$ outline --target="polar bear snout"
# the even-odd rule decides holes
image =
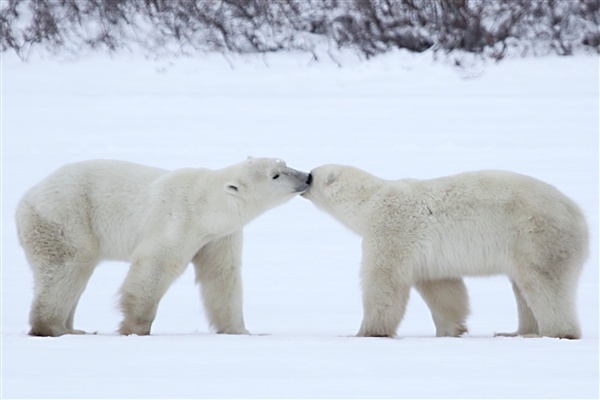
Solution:
[[[309,187],[312,179],[309,173],[303,172],[289,168],[287,172],[283,174],[288,176],[295,181],[294,192],[297,193],[304,193]]]
[[[337,178],[337,170],[334,165],[324,165],[313,169],[312,169],[308,175],[307,183],[309,187],[306,191],[301,194],[301,196],[314,202],[319,200],[318,199],[326,194],[322,191],[329,186],[336,179],[331,179],[334,174]]]
[[[296,192],[303,194],[309,187],[312,180],[312,177],[310,173],[304,173],[300,172],[300,176],[301,182],[296,188]]]
[[[312,170],[311,172],[307,174],[307,177],[305,182],[306,186],[305,190],[301,192],[301,194],[300,195],[305,198],[308,198],[310,192],[313,186],[313,181],[314,183],[313,177]]]

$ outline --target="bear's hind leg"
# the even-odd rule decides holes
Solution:
[[[430,309],[436,328],[436,336],[441,337],[448,336],[453,337],[457,337],[467,332],[465,322],[469,312],[469,304],[467,290],[463,280],[461,279],[441,279],[437,280],[432,280],[420,281],[415,284],[415,287],[422,297]]]
[[[59,336],[65,334],[82,332],[73,329],[72,323],[77,303],[97,263],[98,255],[94,238],[87,234],[85,226],[67,221],[61,224],[48,221],[31,208],[21,204],[18,210],[17,221],[20,242],[33,272],[35,292],[30,312],[31,336]]]
[[[86,332],[82,330],[80,330],[74,329],[74,318],[77,306],[82,293],[80,295],[73,306],[70,312],[66,322],[66,327],[70,334],[86,334]]]
[[[31,330],[29,334],[33,336],[60,336],[64,334],[80,334],[85,332],[73,329],[73,322],[76,306],[85,288],[95,266],[94,262],[81,263],[71,261],[60,265],[46,266],[46,270],[50,273],[43,275],[36,272],[35,294],[30,313]]]
[[[196,276],[196,280],[201,286],[201,295],[210,325],[219,333],[232,334],[248,334],[244,324],[241,271],[242,237],[242,231],[220,239],[207,244],[198,252],[193,260]]]
[[[520,230],[521,236],[513,252],[513,265],[509,274],[522,298],[533,314],[537,323],[538,336],[573,339],[579,339],[581,335],[576,309],[576,292],[579,276],[588,252],[588,235],[584,220],[579,210],[571,205],[562,208],[557,206],[555,213],[544,213],[531,215],[525,220],[521,221],[522,225]]]
[[[520,336],[527,336],[529,337],[538,335],[538,326],[534,315],[532,311],[529,307],[519,288],[513,280],[512,285],[517,305],[518,317],[519,321],[517,331],[512,333],[495,333],[495,336],[511,337]]]
[[[516,282],[517,286],[524,296],[528,305],[533,313],[537,322],[539,336],[572,339],[578,339],[582,336],[576,314],[575,301],[575,291],[574,284],[551,277],[544,273],[540,273],[530,279]]]
[[[119,328],[119,333],[123,335],[149,335],[152,324],[155,318],[160,300],[177,277],[181,275],[188,263],[177,259],[166,259],[158,256],[135,260],[131,266],[126,279],[121,288],[120,307],[124,317]]]

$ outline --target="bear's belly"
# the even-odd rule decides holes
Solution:
[[[107,260],[130,261],[131,255],[142,239],[142,228],[141,223],[133,223],[132,219],[124,218],[116,218],[98,223],[94,226],[94,233],[98,242],[99,247],[100,259]]]
[[[465,276],[484,276],[506,274],[510,271],[514,262],[510,249],[503,240],[473,242],[475,241],[463,241],[455,239],[453,240],[441,241],[425,246],[422,252],[417,255],[413,271],[416,279],[422,279],[453,278]]]
[[[508,274],[510,260],[488,260],[474,257],[472,258],[464,258],[460,260],[454,260],[449,258],[443,259],[438,259],[430,260],[415,266],[414,271],[415,280],[424,279],[433,279],[456,278],[467,276],[487,276],[503,274]]]
[[[100,249],[100,257],[105,260],[130,261],[131,255],[139,242],[137,235],[125,234],[115,234],[102,237],[99,241]]]

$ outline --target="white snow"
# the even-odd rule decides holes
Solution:
[[[95,55],[73,62],[37,58],[25,64],[9,53],[2,58],[2,398],[571,398],[599,398],[598,200],[599,58],[594,56],[556,57],[510,60],[459,71],[442,62],[431,62],[431,54],[415,55],[397,52],[364,63],[346,58],[341,69],[334,62],[312,63],[307,55],[276,54],[261,58],[208,55],[196,58],[150,61],[134,55]],[[97,335],[38,338],[26,336],[33,279],[17,240],[13,215],[18,200],[25,191],[63,163],[96,158],[122,159],[170,169],[193,166],[219,168],[241,161],[249,155],[283,158],[291,167],[307,171],[324,163],[351,164],[386,178],[428,178],[476,169],[505,169],[531,175],[555,185],[583,207],[591,230],[591,254],[579,282],[578,309],[584,336],[582,340],[494,338],[494,332],[515,331],[518,322],[511,287],[505,277],[467,279],[472,310],[468,323],[471,332],[462,338],[436,338],[429,311],[415,291],[395,339],[355,338],[362,316],[359,282],[360,239],[300,197],[256,219],[245,230],[244,261],[245,319],[252,336],[222,336],[210,331],[189,269],[164,296],[150,337],[122,337],[115,334],[120,319],[115,296],[128,270],[125,263],[105,263],[98,268],[80,302],[74,325]]]

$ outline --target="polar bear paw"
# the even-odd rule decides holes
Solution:
[[[467,328],[464,324],[460,324],[455,324],[449,325],[442,327],[437,327],[436,334],[437,337],[458,337],[469,332]]]

